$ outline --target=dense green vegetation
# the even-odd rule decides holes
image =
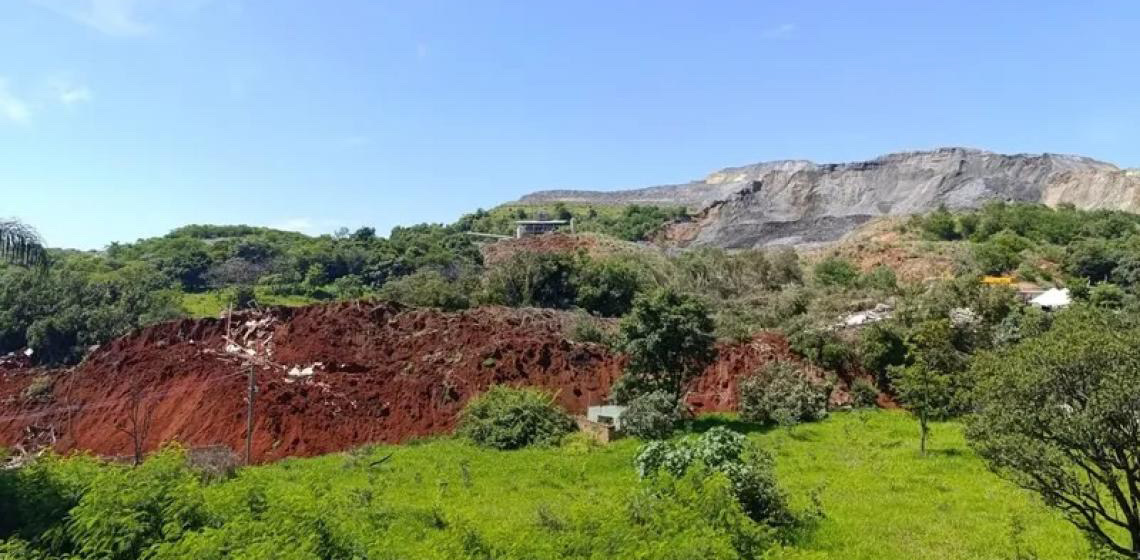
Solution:
[[[460,219],[455,226],[461,230],[504,235],[514,235],[515,221],[543,219],[554,220],[575,220],[575,231],[599,233],[627,241],[644,241],[653,233],[669,222],[687,219],[688,215],[684,207],[673,207],[634,205],[579,205],[556,203],[549,205],[503,205],[489,211],[481,209]]]
[[[251,305],[300,305],[324,300],[381,297],[413,305],[458,309],[480,304],[581,308],[606,316],[624,315],[643,282],[641,272],[616,260],[593,260],[582,256],[522,255],[510,263],[484,269],[477,239],[466,232],[503,229],[493,224],[511,224],[518,211],[500,209],[468,215],[453,225],[423,225],[395,228],[387,238],[378,237],[371,227],[317,237],[259,227],[192,225],[174,230],[165,236],[109,245],[103,252],[52,251],[49,271],[0,265],[0,354],[31,347],[41,363],[71,363],[80,359],[88,348],[152,322],[180,316],[215,316],[228,306],[240,308]],[[551,209],[563,213],[580,213],[583,230],[604,231],[629,239],[641,239],[645,233],[680,215],[676,210],[651,207],[608,208]],[[15,234],[32,230],[11,227],[4,232],[4,255],[36,257]]]
[[[1137,216],[995,203],[977,211],[955,214],[942,210],[912,219],[908,227],[938,243],[968,243],[971,251],[950,276],[916,284],[900,283],[893,271],[825,254],[804,268],[791,250],[730,252],[706,249],[673,254],[628,247],[618,254],[522,253],[486,266],[465,230],[477,224],[407,227],[382,240],[366,229],[318,238],[254,228],[194,226],[99,254],[63,253],[49,269],[0,268],[0,351],[31,345],[44,362],[74,362],[89,346],[152,321],[229,302],[291,302],[378,296],[409,304],[454,309],[489,304],[580,310],[581,318],[568,337],[605,343],[629,356],[628,367],[611,393],[629,406],[626,432],[647,440],[666,440],[679,429],[710,426],[685,418],[682,398],[692,377],[713,358],[715,339],[746,340],[762,329],[783,329],[794,352],[824,371],[824,383],[809,382],[800,366],[783,362],[740,382],[742,428],[764,448],[724,464],[708,460],[703,440],[651,444],[662,476],[628,477],[635,451],[630,442],[603,449],[571,431],[572,423],[541,394],[501,389],[471,403],[459,433],[479,445],[512,453],[586,472],[590,460],[625,452],[621,473],[612,464],[596,473],[607,489],[576,506],[541,495],[525,506],[534,509],[535,522],[480,520],[470,504],[444,504],[452,483],[442,483],[428,512],[412,509],[422,498],[376,504],[376,496],[398,490],[387,485],[388,461],[372,449],[349,455],[341,469],[366,473],[348,483],[356,494],[327,483],[303,499],[243,488],[239,497],[225,494],[256,473],[273,472],[264,485],[290,485],[289,465],[246,470],[235,479],[206,484],[173,453],[152,460],[157,479],[138,491],[106,496],[93,480],[128,485],[124,469],[78,460],[45,463],[9,474],[2,484],[20,513],[6,530],[9,555],[76,552],[87,557],[261,556],[280,545],[268,513],[282,507],[290,532],[303,536],[299,557],[675,557],[811,557],[811,551],[844,557],[991,558],[996,545],[1004,558],[1078,557],[1083,546],[1072,529],[1040,529],[1056,522],[1019,491],[980,470],[982,463],[1058,508],[1099,548],[1125,555],[1140,544],[1140,458],[1135,457],[1140,300]],[[1047,312],[1024,304],[1010,286],[984,284],[982,274],[1011,272],[1024,279],[1067,286],[1078,301],[1067,310]],[[854,414],[825,420],[828,391],[839,378],[848,379],[855,406],[871,405],[881,392],[913,414]],[[920,474],[884,485],[877,479],[859,479],[857,489],[819,490],[826,517],[817,517],[802,484],[804,473],[825,472],[829,484],[844,485],[864,469],[868,477],[889,477],[903,468]],[[450,440],[424,445],[465,457],[457,465],[461,484],[472,489],[472,458],[485,455]],[[938,515],[955,523],[912,524],[916,497],[935,502]],[[756,514],[782,494],[787,479],[791,523]],[[107,507],[130,512],[130,499],[148,501],[142,512],[121,525],[103,521]],[[838,530],[836,523],[855,511],[886,526]],[[845,315],[878,307],[888,310],[857,329],[846,324]],[[982,460],[963,448],[956,420],[969,419],[969,435]],[[829,467],[837,425],[850,449]],[[868,505],[912,508],[904,513],[859,509]],[[328,509],[307,509],[306,499],[326,501]],[[881,555],[857,548],[867,538]],[[1025,506],[1008,516],[1009,499]],[[763,457],[775,454],[775,477]],[[895,500],[861,493],[904,494]],[[395,461],[408,450],[385,450]],[[900,527],[934,540],[897,533]]]
[[[342,558],[741,558],[749,542],[778,559],[892,560],[1009,558],[1086,559],[1086,545],[1074,528],[1026,493],[990,474],[964,442],[959,425],[934,423],[931,455],[921,458],[914,443],[914,424],[903,413],[880,411],[835,414],[820,423],[768,430],[730,420],[700,419],[696,431],[725,423],[749,433],[749,440],[774,458],[774,473],[792,511],[811,512],[821,507],[824,515],[808,527],[772,536],[743,513],[727,479],[721,476],[672,478],[640,482],[633,462],[642,444],[627,439],[603,448],[572,437],[564,446],[506,452],[483,449],[452,438],[411,445],[370,447],[353,452],[242,469],[227,478],[208,478],[184,467],[177,453],[159,454],[137,469],[85,459],[46,460],[24,470],[0,472],[0,533],[8,539],[3,552],[13,560],[71,553],[104,558]]]
[[[1070,281],[1079,279],[1092,284],[1111,282],[1130,292],[1140,287],[1136,273],[1140,268],[1140,216],[1120,211],[1083,211],[1064,205],[1054,209],[1041,205],[992,203],[978,210],[952,214],[945,208],[915,219],[913,223],[931,238],[942,240],[964,240],[971,243],[973,258],[978,269],[989,274],[1015,273],[1027,281],[1052,280],[1054,273],[1047,264],[1055,265]]]

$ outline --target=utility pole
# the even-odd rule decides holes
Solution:
[[[248,390],[247,391],[247,421],[246,432],[245,455],[245,463],[247,466],[251,464],[252,450],[252,444],[254,420],[254,398],[257,391],[255,374],[256,368],[253,363],[247,363]]]

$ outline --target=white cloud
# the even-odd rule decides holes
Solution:
[[[140,19],[138,12],[141,5],[148,0],[33,0],[38,4],[107,35],[118,36],[134,36],[147,35],[153,31],[153,27]]]
[[[31,121],[32,114],[31,110],[26,102],[8,89],[7,81],[0,77],[0,117],[11,122],[18,124],[26,124]]]
[[[56,99],[65,106],[71,106],[91,101],[94,97],[92,90],[87,86],[64,81],[56,81],[53,85],[53,89]]]
[[[775,39],[789,37],[797,30],[797,25],[790,23],[786,23],[763,30],[763,36],[770,39]]]

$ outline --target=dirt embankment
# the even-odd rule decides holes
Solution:
[[[186,320],[158,325],[103,346],[80,365],[68,370],[46,371],[15,364],[0,364],[0,446],[40,445],[54,441],[57,450],[87,449],[103,455],[130,455],[132,434],[145,433],[146,450],[175,439],[191,447],[222,444],[237,450],[245,446],[247,369],[246,348],[257,348],[258,358],[253,451],[256,460],[316,455],[374,442],[393,442],[450,431],[465,401],[495,384],[529,385],[550,389],[564,408],[580,414],[589,405],[603,403],[625,360],[599,345],[568,342],[562,333],[572,314],[545,310],[485,308],[456,313],[405,309],[392,305],[355,302],[276,310],[260,315],[235,315],[230,326],[222,319]],[[774,359],[792,359],[780,336],[765,334],[751,342],[722,348],[718,359],[694,385],[691,402],[698,411],[726,410],[735,407],[735,379]]]

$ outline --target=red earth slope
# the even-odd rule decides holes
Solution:
[[[157,325],[103,346],[75,369],[44,371],[14,362],[0,362],[0,446],[54,444],[57,450],[87,449],[102,455],[130,455],[130,411],[153,418],[144,444],[148,450],[173,439],[191,447],[221,444],[240,450],[245,444],[247,371],[236,346],[227,351],[226,333],[244,347],[256,346],[265,365],[258,367],[253,454],[260,461],[338,451],[370,442],[393,442],[450,431],[465,401],[495,384],[527,385],[549,389],[565,409],[581,414],[588,405],[603,403],[625,360],[599,345],[569,342],[562,333],[572,314],[534,309],[483,308],[454,313],[357,302],[278,309],[259,314],[235,314],[230,325],[222,319],[187,320]],[[720,357],[694,385],[690,402],[698,411],[725,410],[735,407],[735,379],[774,359],[792,359],[782,338],[768,333],[748,343],[721,348]],[[31,398],[28,387],[50,381],[52,386]]]

